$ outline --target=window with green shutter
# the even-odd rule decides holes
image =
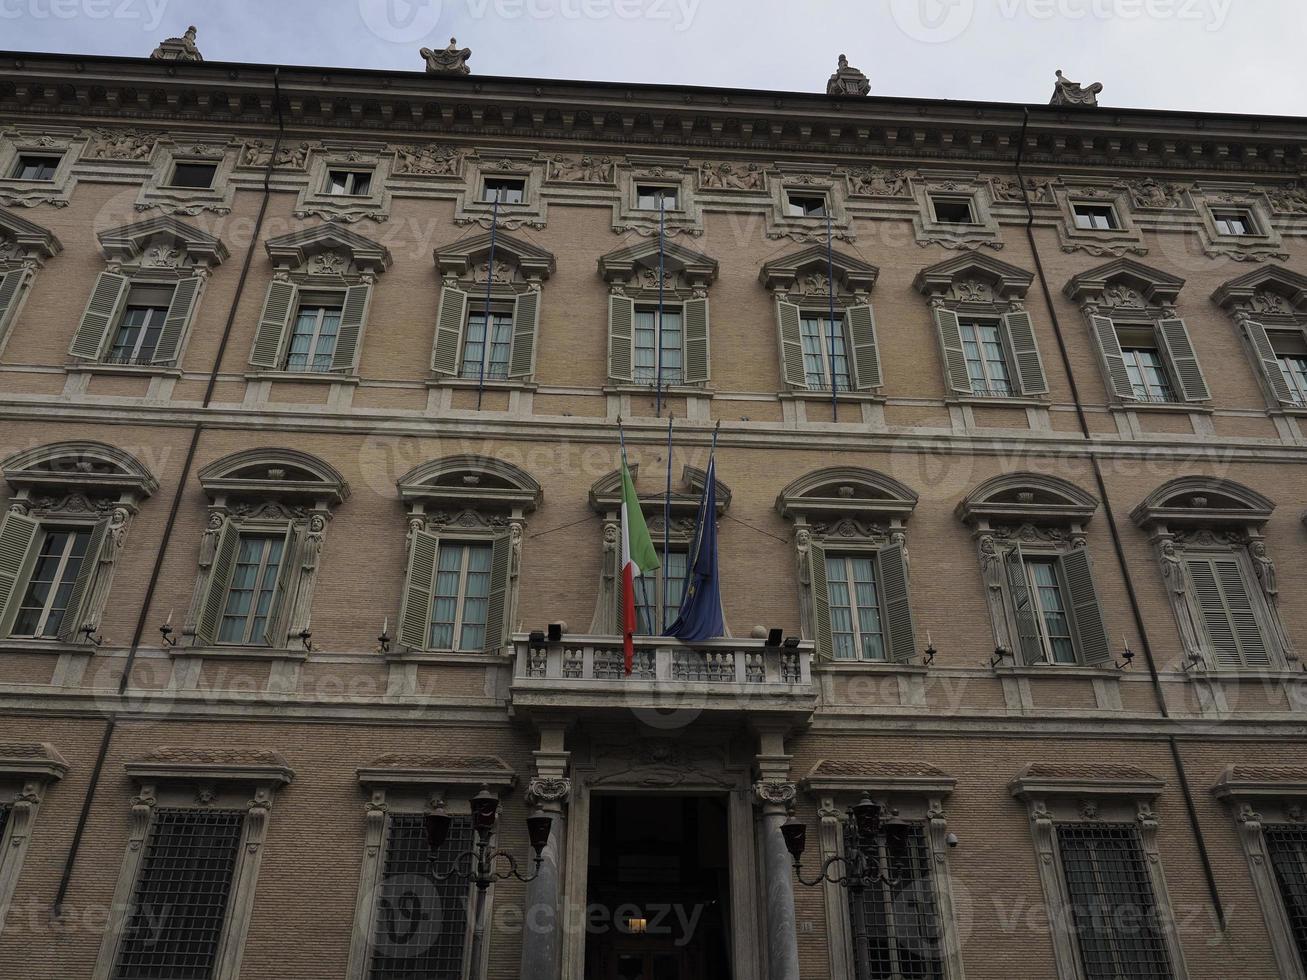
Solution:
[[[877,550],[841,552],[832,550],[830,542],[812,548],[813,573],[811,580],[819,655],[837,660],[890,661],[904,662],[915,656],[915,643],[908,597],[906,561],[902,546],[894,545]]]
[[[92,586],[99,571],[108,527],[108,520],[76,524],[48,522],[17,514],[9,514],[0,532],[0,633],[15,637],[75,641],[85,623]]]
[[[1271,649],[1270,630],[1263,624],[1257,600],[1241,563],[1235,555],[1210,557],[1186,555],[1185,568],[1192,584],[1192,592],[1209,652],[1216,666],[1228,668],[1265,667],[1271,664]]]
[[[1091,316],[1090,323],[1111,388],[1116,397],[1125,401],[1165,403],[1207,401],[1211,396],[1184,321],[1179,318],[1139,320]]]
[[[1108,662],[1111,658],[1101,609],[1094,585],[1087,550],[1082,547],[1060,552],[1024,549],[1020,544],[1009,547],[1003,559],[1008,611],[1013,623],[1018,657],[1024,664],[1083,665],[1094,666]]]
[[[399,641],[412,649],[487,652],[497,650],[506,640],[505,632],[511,543],[507,535],[482,538],[443,538],[425,531],[413,532],[399,623]]]

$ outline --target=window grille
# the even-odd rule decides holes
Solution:
[[[860,914],[867,939],[867,974],[859,980],[943,980],[942,938],[937,903],[930,871],[930,858],[924,825],[915,824],[891,832],[880,848],[880,865],[892,882],[874,884],[863,892],[850,894],[850,908],[855,928]]]
[[[1267,825],[1263,830],[1267,848],[1297,948],[1302,961],[1307,964],[1307,827],[1300,825]]]

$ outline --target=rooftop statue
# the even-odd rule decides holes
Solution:
[[[456,38],[451,38],[450,45],[445,49],[434,50],[427,48],[422,48],[420,53],[426,62],[426,69],[428,73],[447,75],[467,75],[471,73],[466,63],[471,57],[472,53],[469,48],[458,49]]]
[[[827,87],[827,95],[858,96],[866,96],[870,94],[871,86],[867,76],[857,69],[850,66],[846,55],[840,54],[837,71],[830,77]]]
[[[156,60],[167,60],[201,62],[203,58],[196,44],[197,30],[195,26],[190,26],[182,37],[169,38],[160,43],[158,47],[153,51],[150,57]]]
[[[1073,105],[1098,106],[1097,96],[1103,89],[1103,84],[1097,82],[1085,87],[1066,78],[1061,70],[1056,71],[1057,80],[1055,90],[1049,104],[1057,106]]]

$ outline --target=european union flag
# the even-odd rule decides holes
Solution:
[[[677,619],[663,635],[692,643],[721,637],[724,632],[718,573],[715,460],[715,454],[710,457],[703,493],[696,520],[696,526],[687,565],[687,581]]]

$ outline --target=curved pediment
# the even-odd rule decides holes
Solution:
[[[685,514],[697,511],[707,479],[706,470],[687,465],[683,468],[680,486],[672,490],[670,503],[673,513]],[[604,475],[592,485],[589,495],[590,507],[603,516],[619,510],[621,505],[621,468]],[[662,508],[667,499],[665,480],[659,484],[657,493],[640,492],[639,463],[633,463],[629,467],[642,507],[654,510]],[[729,508],[732,496],[732,489],[720,480],[715,481],[717,514],[723,513]]]
[[[511,510],[518,514],[535,510],[542,498],[542,490],[538,482],[523,469],[497,458],[465,454],[425,462],[411,470],[397,481],[400,497],[407,502],[427,501],[465,508],[482,508]]]
[[[262,497],[286,497],[309,498],[338,503],[348,498],[350,492],[348,483],[334,467],[314,455],[293,449],[269,447],[248,450],[228,455],[203,467],[197,476],[210,498],[231,495]]]
[[[62,244],[54,234],[44,227],[10,212],[0,209],[0,261],[30,257],[42,262],[62,251]]]
[[[914,510],[919,496],[900,481],[873,470],[856,467],[831,467],[809,473],[792,482],[777,496],[776,509],[784,517],[801,521],[820,516],[867,516],[905,519]]]
[[[1205,476],[1187,476],[1168,481],[1148,495],[1131,513],[1132,520],[1141,527],[1159,523],[1170,525],[1202,525],[1206,526],[1264,524],[1270,517],[1276,505],[1271,499],[1235,481]]]
[[[657,239],[649,239],[599,257],[598,264],[599,273],[607,283],[625,284],[641,270],[651,271],[656,274],[660,264],[660,249]],[[717,278],[718,261],[675,241],[667,241],[662,245],[661,258],[664,271],[682,274],[690,287],[707,287]]]
[[[845,292],[855,294],[868,293],[874,286],[880,272],[877,267],[838,250],[829,251],[825,244],[814,244],[765,263],[760,273],[760,280],[768,290],[790,292],[802,287],[804,280],[812,276],[824,278],[833,269],[836,285]]]
[[[1085,524],[1097,509],[1098,500],[1075,484],[1058,477],[1031,472],[1019,472],[998,476],[982,483],[965,496],[956,509],[959,518],[971,524],[984,519],[1003,522]]]
[[[266,246],[269,256],[278,268],[303,269],[318,258],[317,267],[307,270],[318,274],[347,273],[350,263],[356,272],[377,274],[385,271],[391,263],[391,254],[385,246],[336,223],[325,223],[268,240]]]
[[[103,251],[110,260],[125,264],[176,268],[183,265],[207,267],[218,265],[229,256],[226,246],[217,238],[171,215],[161,215],[138,222],[100,232],[97,237]]]
[[[493,245],[496,264],[505,262],[516,267],[527,281],[546,281],[555,270],[555,258],[553,253],[498,230],[493,237]],[[492,245],[492,234],[486,233],[461,239],[434,250],[434,258],[442,276],[467,277],[479,263],[488,262]]]
[[[1212,295],[1213,301],[1229,312],[1245,312],[1254,317],[1261,315],[1307,315],[1307,277],[1277,265],[1268,265],[1222,284]]]
[[[1128,258],[1119,258],[1113,261],[1074,276],[1064,287],[1065,296],[1076,302],[1099,302],[1113,289],[1129,291],[1130,295],[1136,294],[1146,304],[1156,306],[1173,305],[1185,283],[1183,279]],[[1125,301],[1113,305],[1133,305]]]
[[[1032,273],[984,254],[967,251],[921,270],[914,279],[913,287],[927,297],[948,296],[952,293],[955,299],[981,302],[1006,301],[1024,298],[1034,278]]]
[[[44,445],[11,455],[0,466],[6,481],[17,490],[33,492],[126,492],[148,498],[158,487],[157,481],[134,456],[108,444],[91,441],[74,441]]]

